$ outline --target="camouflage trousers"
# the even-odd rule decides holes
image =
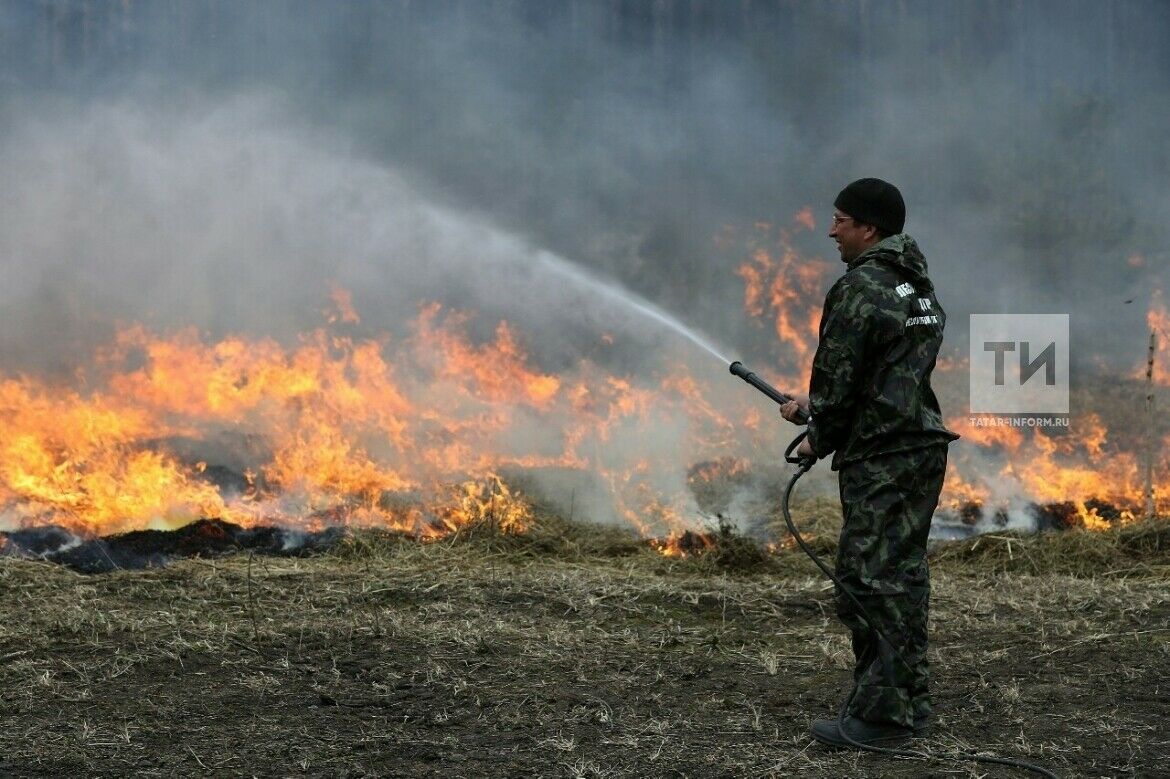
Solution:
[[[844,519],[835,568],[845,587],[856,596],[888,643],[873,630],[852,600],[837,589],[837,614],[851,632],[855,660],[854,693],[848,713],[866,721],[910,727],[914,719],[930,713],[927,635],[930,586],[926,549],[931,519],[938,502],[946,466],[948,448],[944,445],[874,457],[846,466],[839,471],[839,486]]]

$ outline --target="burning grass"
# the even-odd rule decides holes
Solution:
[[[755,393],[725,391],[726,373],[664,356],[659,364],[641,366],[642,375],[617,374],[588,358],[550,374],[524,352],[525,336],[501,320],[489,338],[472,335],[472,314],[423,303],[405,338],[365,331],[343,290],[335,290],[326,325],[287,343],[239,335],[210,339],[193,328],[156,334],[137,324],[123,328],[66,382],[57,377],[0,375],[0,525],[8,529],[59,525],[82,538],[186,525],[199,518],[217,518],[246,527],[276,525],[312,532],[328,526],[377,526],[428,537],[444,537],[488,514],[520,530],[529,523],[523,498],[509,491],[514,478],[561,492],[563,514],[621,518],[646,538],[665,536],[659,550],[681,557],[726,552],[729,542],[695,530],[697,516],[761,516],[784,478],[776,464],[776,417],[768,424]],[[1170,471],[1165,423],[1128,412],[1125,400],[1147,393],[1146,387],[1110,380],[1112,396],[1088,391],[1070,430],[966,427],[967,418],[953,420],[965,437],[954,449],[942,509],[969,525],[1109,528],[1144,512],[1141,453],[1152,447],[1152,479],[1159,488]],[[814,263],[807,278],[789,247],[775,257],[757,252],[741,270],[749,289],[744,302],[752,316],[775,316],[775,332],[801,368],[781,384],[803,385],[819,308],[797,315],[786,308],[793,281],[810,290],[824,281]],[[800,216],[791,229],[807,229],[808,220]],[[592,506],[577,507],[578,491]]]
[[[527,533],[512,532],[488,516],[443,539],[421,543],[387,531],[354,531],[327,554],[310,558],[230,558],[179,561],[169,568],[86,577],[47,563],[0,559],[0,702],[7,726],[0,733],[0,773],[15,776],[230,775],[431,776],[866,776],[987,775],[983,769],[823,752],[805,738],[809,720],[833,712],[848,680],[849,643],[832,616],[831,591],[799,553],[782,545],[760,565],[728,563],[747,540],[718,532],[712,550],[683,558],[664,557],[626,530],[592,528],[539,511]],[[1170,671],[1170,608],[1165,597],[1170,560],[1165,525],[1137,525],[1109,531],[986,536],[935,549],[934,644],[938,728],[923,744],[940,749],[973,747],[1043,762],[1062,776],[1153,775],[1170,759],[1165,681]],[[802,526],[831,552],[832,506],[814,501],[796,509]]]

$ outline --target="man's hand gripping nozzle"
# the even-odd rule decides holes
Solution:
[[[781,392],[749,370],[739,360],[731,363],[729,367],[730,373],[741,378],[746,382],[780,405],[792,402],[795,398]],[[807,424],[808,416],[802,412],[801,416],[797,420],[797,424]]]

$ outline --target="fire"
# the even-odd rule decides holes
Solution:
[[[722,482],[740,479],[750,473],[751,465],[749,459],[737,457],[725,457],[717,460],[701,463],[689,469],[687,477],[689,483]]]
[[[125,327],[66,383],[30,376],[0,377],[0,523],[6,526],[59,524],[86,535],[150,527],[173,528],[201,517],[312,528],[327,524],[377,525],[435,539],[484,522],[504,532],[521,532],[532,524],[532,502],[510,485],[507,474],[519,470],[564,469],[587,474],[608,493],[615,515],[651,539],[662,554],[691,554],[711,545],[700,526],[695,490],[707,484],[748,482],[751,454],[776,458],[776,427],[756,394],[728,388],[724,370],[696,372],[667,358],[639,377],[613,373],[586,359],[553,374],[528,356],[524,335],[506,321],[497,322],[485,339],[472,337],[474,315],[426,302],[404,334],[365,333],[349,292],[334,287],[325,325],[290,342],[238,335],[212,339],[193,328],[158,334],[139,324]],[[1020,510],[1020,501],[1057,506],[1077,524],[1093,529],[1138,517],[1144,485],[1142,454],[1121,443],[1100,418],[1081,413],[1069,429],[970,427],[963,417],[949,422],[964,438],[953,450],[941,507],[966,518]],[[786,229],[760,225],[738,274],[744,283],[744,310],[778,336],[774,384],[797,391],[806,386],[821,312],[833,265],[797,254],[795,236],[816,226],[811,211],[801,210]],[[1156,293],[1147,320],[1160,335],[1156,381],[1166,386],[1170,321],[1160,295]],[[1154,480],[1163,484],[1170,473],[1170,440],[1160,442]],[[939,360],[938,375],[944,379],[966,368],[962,359]],[[1158,494],[1158,510],[1166,511],[1167,496]]]
[[[217,517],[247,526],[263,522],[311,528],[327,524],[378,525],[432,538],[487,520],[504,532],[519,532],[531,524],[531,503],[500,475],[503,469],[571,468],[595,474],[610,490],[616,513],[648,536],[681,534],[695,525],[697,512],[685,491],[685,462],[733,452],[735,419],[748,411],[723,409],[710,401],[718,393],[699,383],[681,363],[652,380],[609,373],[586,361],[559,375],[535,369],[512,325],[500,321],[487,341],[477,342],[468,334],[472,314],[423,304],[408,335],[399,341],[385,333],[363,338],[327,326],[304,334],[291,344],[236,335],[210,340],[192,328],[159,335],[138,324],[123,328],[69,386],[30,376],[0,381],[0,515],[6,525],[59,524],[83,534],[103,534],[147,527],[173,528],[201,517]],[[328,322],[350,326],[361,323],[347,293],[334,289]]]
[[[687,531],[662,539],[655,538],[650,540],[650,546],[662,555],[669,557],[683,558],[710,550],[716,546],[716,536],[712,533],[704,532]]]
[[[1041,428],[1028,429],[998,427],[988,428],[966,427],[964,419],[953,419],[947,424],[962,431],[965,440],[981,448],[972,457],[962,458],[949,470],[944,492],[944,504],[961,514],[968,505],[1008,511],[1005,497],[1025,498],[1041,508],[1049,504],[1068,504],[1070,521],[1090,529],[1102,529],[1114,522],[1128,522],[1138,517],[1143,487],[1139,458],[1136,453],[1118,450],[1110,441],[1108,430],[1098,415],[1087,414],[1074,418],[1066,434],[1048,434]],[[1170,462],[1164,456],[1156,468],[1162,479],[1170,469]],[[1100,513],[1103,503],[1115,507],[1108,519]],[[974,461],[979,458],[999,465],[993,470]],[[962,475],[964,471],[971,471],[972,482]]]
[[[816,228],[811,209],[804,209],[794,217],[791,227],[778,230],[776,238],[771,240],[771,225],[757,225],[757,230],[765,235],[752,237],[750,258],[735,271],[744,281],[744,308],[747,313],[758,320],[770,320],[776,336],[789,352],[782,360],[793,367],[793,375],[807,378],[817,343],[822,301],[827,287],[826,281],[833,267],[826,260],[806,258],[796,250],[794,240],[796,234]]]
[[[200,516],[218,516],[227,512],[217,489],[199,480],[168,455],[145,447],[158,432],[145,414],[115,396],[97,395],[85,398],[73,392],[41,386],[27,379],[0,382],[0,497],[6,515],[19,522],[61,521],[63,516],[74,520],[66,523],[88,529],[116,526],[128,514],[164,524],[183,524]]]
[[[418,320],[418,332],[423,348],[431,349],[439,362],[439,375],[444,378],[461,380],[470,377],[473,386],[464,388],[476,396],[498,401],[519,397],[536,407],[547,407],[560,388],[560,381],[557,377],[532,371],[526,367],[526,356],[508,324],[502,321],[497,327],[494,341],[478,347],[471,346],[460,331],[467,321],[467,315],[454,316],[444,327],[437,327],[435,320],[442,307],[435,303],[424,308]]]
[[[1153,377],[1154,383],[1163,386],[1170,386],[1170,370],[1166,370],[1170,360],[1170,315],[1160,289],[1155,289],[1152,294],[1150,306],[1147,312],[1147,329],[1155,334],[1156,347],[1155,362]],[[1144,361],[1135,372],[1138,377],[1144,379],[1148,364]]]
[[[797,212],[794,218],[794,222],[809,231],[814,231],[816,227],[815,219],[811,207],[806,206]]]
[[[486,522],[504,533],[521,533],[529,528],[531,517],[531,508],[523,496],[514,493],[500,477],[490,473],[485,479],[467,481],[446,489],[451,499],[437,503],[439,524],[428,524],[430,538],[440,537],[463,528]]]
[[[1063,522],[1099,530],[1143,516],[1146,443],[1133,433],[1122,443],[1098,414],[1084,412],[1071,416],[1070,427],[1049,434],[1045,429],[1001,426],[969,427],[965,418],[953,418],[947,423],[964,436],[959,447],[976,446],[977,450],[955,461],[944,489],[944,505],[961,514],[964,508],[973,506],[1006,512],[1010,501],[1028,501],[1041,515],[1054,506]],[[1147,326],[1158,334],[1153,384],[1167,386],[1167,374],[1161,368],[1170,357],[1166,336],[1170,322],[1160,291],[1155,289],[1147,315]],[[1170,478],[1169,440],[1155,443],[1152,463],[1155,486]],[[1135,413],[1144,414],[1138,397],[1144,397],[1147,366],[1144,349],[1131,374]],[[965,367],[965,361],[939,361],[938,369],[943,375]],[[1166,498],[1155,491],[1155,511],[1162,514],[1168,509]]]
[[[347,324],[360,324],[360,318],[353,306],[352,295],[348,290],[334,284],[330,288],[330,299],[334,307],[323,312],[327,323],[332,324],[339,322]]]
[[[982,447],[997,447],[1010,452],[1017,452],[1025,440],[1022,428],[1017,428],[1005,426],[967,427],[967,420],[962,417],[954,417],[947,420],[946,425],[953,430],[963,429],[963,440],[975,443]]]
[[[979,487],[964,480],[958,468],[950,466],[946,473],[941,503],[960,515],[970,506],[982,507],[989,500],[989,491],[984,487]]]

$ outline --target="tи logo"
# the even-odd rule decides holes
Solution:
[[[1069,407],[1069,318],[1067,314],[1051,315],[970,315],[970,404],[972,413],[1025,414],[1067,414]]]

